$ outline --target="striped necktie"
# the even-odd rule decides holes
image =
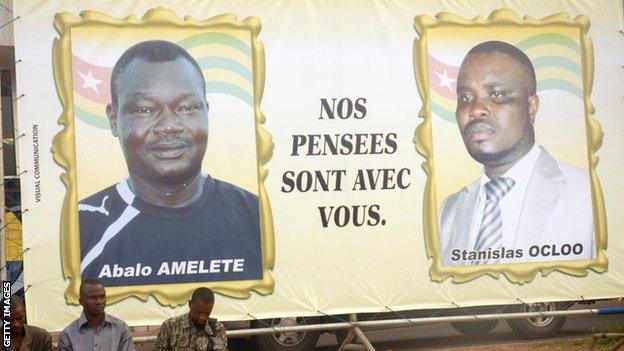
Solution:
[[[486,202],[484,208],[483,217],[475,245],[474,251],[483,251],[490,248],[494,250],[500,249],[502,242],[502,234],[503,232],[501,210],[500,212],[499,202],[511,189],[515,183],[513,179],[505,177],[498,177],[491,180],[485,184],[486,196]],[[484,263],[495,263],[499,260],[482,260],[476,263],[486,264]]]

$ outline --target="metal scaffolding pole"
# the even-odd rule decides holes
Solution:
[[[16,92],[14,88],[15,84],[13,69],[10,69],[11,74],[9,78],[10,86],[6,82],[2,82],[2,89],[10,89],[10,99],[5,99],[5,107],[2,103],[2,99],[0,99],[0,137],[3,141],[0,145],[0,175],[2,175],[2,183],[0,187],[0,208],[2,211],[0,218],[0,280],[8,280],[8,263],[7,236],[8,231],[5,213],[6,213],[5,194],[6,184],[5,180],[4,135],[3,131],[6,119],[13,119],[15,110],[14,104]],[[14,16],[13,11],[12,1],[8,0],[0,0],[0,45],[6,48],[14,45],[13,38],[13,22],[19,18]],[[8,60],[4,50],[0,62],[4,66],[4,62]],[[11,54],[11,62],[13,62],[13,58]],[[14,126],[12,120],[10,126]]]
[[[349,332],[347,336],[340,346],[338,351],[357,350],[368,351],[375,351],[373,346],[363,333],[359,327],[355,326],[349,329]],[[356,321],[357,323],[357,318],[356,314],[350,314],[349,319],[349,323],[353,326]]]
[[[5,192],[4,169],[4,153],[2,148],[0,148],[0,175],[2,175],[2,186],[0,186],[0,209],[2,210],[0,218],[0,268],[0,279],[4,281],[7,280],[8,275],[7,260],[8,262],[7,253],[6,236],[7,232],[5,210]],[[2,99],[0,99],[0,139],[3,139],[3,122],[5,117],[3,112]]]
[[[234,330],[230,330],[226,331],[228,338],[239,338],[269,334],[290,332],[313,331],[325,331],[343,329],[351,329],[358,328],[359,330],[388,329],[430,324],[435,324],[451,322],[472,322],[477,321],[519,319],[543,317],[551,316],[556,317],[607,314],[624,314],[624,307],[609,307],[605,308],[553,311],[510,313],[481,314],[475,315],[411,318],[386,320],[345,322],[281,327],[261,328]],[[157,336],[147,336],[143,337],[135,337],[134,342],[143,342],[154,341]]]

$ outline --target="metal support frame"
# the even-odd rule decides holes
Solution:
[[[7,244],[6,232],[3,227],[0,231],[0,280],[4,281],[8,279],[8,271],[7,267],[8,263],[8,252],[6,248]],[[4,211],[5,213],[4,198],[4,187],[0,187],[0,209],[2,210],[1,215],[0,223],[5,224],[5,218]],[[4,168],[0,166],[0,172]],[[1,134],[1,126],[0,128],[0,136]],[[2,159],[1,155],[0,159]]]
[[[350,314],[349,318],[349,322],[352,326],[349,330],[347,336],[343,342],[338,349],[338,351],[357,350],[372,351],[376,351],[372,345],[361,330],[360,327],[356,326],[357,318],[356,314]]]
[[[0,279],[4,281],[8,279],[7,261],[8,263],[7,251],[6,247],[7,243],[5,227],[6,227],[5,214],[5,198],[4,175],[4,162],[3,151],[4,150],[0,149],[0,175],[2,175],[2,183],[0,186],[0,207],[1,213],[0,222],[1,226],[0,231]],[[0,140],[2,138],[3,132],[3,117],[0,112]],[[0,101],[0,111],[2,110],[2,104]]]
[[[317,324],[283,327],[259,328],[250,329],[230,330],[226,331],[228,338],[239,338],[276,333],[302,331],[326,331],[342,329],[352,329],[354,334],[360,337],[355,330],[359,330],[388,329],[430,324],[435,324],[451,322],[462,322],[496,320],[521,319],[554,316],[552,317],[573,316],[594,315],[603,314],[624,313],[622,307],[616,307],[612,308],[599,308],[571,310],[532,312],[487,314],[455,316],[413,318],[367,321],[361,321]],[[134,342],[145,342],[154,341],[156,336],[134,337]]]
[[[549,311],[537,312],[505,313],[456,316],[432,317],[404,319],[378,320],[374,321],[332,323],[286,327],[262,328],[243,330],[235,330],[227,331],[228,337],[246,337],[256,335],[269,334],[277,332],[308,331],[323,331],[341,329],[349,329],[353,327],[358,327],[362,330],[391,328],[398,327],[407,327],[419,325],[433,324],[451,322],[459,322],[495,320],[506,319],[515,319],[534,318],[548,316],[552,316],[557,317],[562,316],[585,315],[598,314],[600,309],[581,309],[579,310]]]
[[[4,145],[0,142],[0,174],[2,177],[2,184],[0,184],[0,206],[1,212],[0,221],[1,225],[0,232],[0,280],[7,280],[8,276],[7,271],[7,264],[8,260],[6,247],[7,241],[5,227],[6,227],[5,216],[6,207],[5,204],[4,169],[4,164],[3,149]],[[12,27],[12,23],[20,18],[19,16],[14,16],[10,0],[8,3],[4,2],[0,6],[0,11],[9,13],[10,20],[4,23],[0,23],[0,31],[3,31]],[[12,87],[6,87],[12,90],[10,106],[13,112],[13,119],[15,116],[15,107],[14,102],[16,93],[14,88],[16,83],[12,77]],[[3,134],[4,118],[5,117],[0,114],[0,140]],[[0,101],[0,111],[2,106]]]

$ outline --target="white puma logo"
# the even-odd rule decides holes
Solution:
[[[108,195],[103,198],[102,203],[99,207],[94,206],[85,204],[79,204],[78,208],[80,212],[81,211],[99,212],[105,214],[107,217],[109,214],[105,207],[105,203],[109,196]]]

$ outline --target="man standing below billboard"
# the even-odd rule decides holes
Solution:
[[[166,41],[154,40],[139,43],[126,50],[114,66],[111,78],[111,103],[106,107],[112,134],[118,138],[128,167],[129,177],[121,182],[80,201],[81,271],[83,277],[96,277],[108,286],[261,279],[262,275],[258,197],[233,185],[213,178],[201,171],[208,138],[208,104],[205,96],[205,81],[198,63],[180,46]]]
[[[445,200],[440,213],[440,240],[443,265],[462,265],[575,260],[595,257],[592,208],[588,172],[554,160],[546,150],[535,143],[534,123],[539,106],[534,68],[529,58],[522,51],[511,45],[500,41],[492,41],[478,44],[468,52],[461,65],[458,77],[456,119],[466,148],[471,157],[485,167],[482,176]]]

